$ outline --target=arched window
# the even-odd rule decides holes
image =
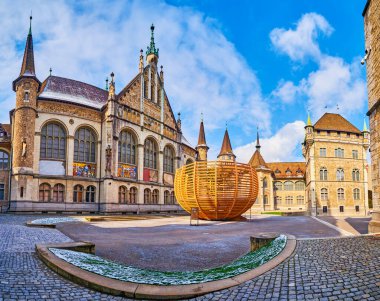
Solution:
[[[327,188],[322,188],[321,191],[321,200],[326,201],[328,200],[328,192]]]
[[[145,190],[144,188],[144,204],[151,204],[151,193],[150,189],[146,188]]]
[[[325,167],[321,167],[323,168],[320,168],[320,180],[322,181],[326,181],[327,179],[327,169]]]
[[[8,170],[9,168],[9,157],[8,153],[7,153],[4,151],[0,150],[0,170]]]
[[[129,164],[136,165],[136,153],[137,155],[136,149],[137,145],[136,144],[136,140],[133,134],[128,131],[125,130],[120,133],[118,145],[118,157],[119,163],[125,163]]]
[[[74,187],[73,196],[73,202],[83,202],[83,193],[84,189],[83,186],[79,185],[75,185]]]
[[[51,198],[51,186],[49,184],[45,183],[41,184],[40,183],[39,190],[39,200],[43,202],[50,202]]]
[[[344,156],[344,150],[342,148],[338,148],[336,149],[335,150],[335,157],[343,158]]]
[[[95,196],[96,188],[93,186],[88,186],[86,190],[86,202],[91,202],[91,203],[95,202]]]
[[[56,184],[53,188],[53,201],[56,202],[64,202],[64,189],[65,189],[63,184]]]
[[[360,190],[357,188],[356,187],[353,191],[354,200],[360,200]]]
[[[338,200],[344,200],[345,198],[344,194],[344,190],[343,188],[339,188],[337,192],[338,196]]]
[[[148,138],[148,139],[145,140],[144,149],[144,167],[150,168],[153,169],[157,169],[157,148],[156,144],[153,140]]]
[[[165,146],[164,151],[164,158],[163,166],[164,172],[170,173],[174,173],[174,153],[173,149],[169,146]]]
[[[41,131],[40,154],[40,159],[52,159],[65,160],[66,156],[66,133],[62,126],[56,123],[48,123],[43,127]]]
[[[175,204],[178,202],[176,200],[174,191],[172,191],[171,194],[171,199],[170,197],[171,204]]]
[[[304,196],[300,195],[298,195],[296,199],[297,199],[297,205],[303,205],[304,203]]]
[[[154,204],[158,204],[159,200],[159,191],[158,189],[154,189],[152,195],[152,203]]]
[[[295,190],[300,191],[301,191],[305,190],[305,186],[304,182],[300,181],[297,181],[295,184]]]
[[[293,196],[287,196],[286,195],[285,200],[286,205],[292,205],[293,203]]]
[[[186,165],[193,163],[193,160],[191,159],[187,159],[186,162],[185,166]]]
[[[269,204],[268,196],[266,194],[264,197],[264,204],[267,205]]]
[[[336,177],[337,181],[344,181],[344,170],[342,168],[338,168],[336,173]]]
[[[265,178],[267,177],[263,178],[263,188],[267,188],[268,184],[267,182],[267,178]]]
[[[127,203],[128,201],[127,194],[128,196],[128,189],[124,186],[120,186],[119,189],[119,203]]]
[[[170,204],[170,192],[166,190],[165,192],[164,190],[164,204]]]
[[[289,181],[286,181],[284,184],[284,190],[286,191],[290,191],[294,190],[294,186],[293,182]]]
[[[129,191],[129,200],[130,204],[136,204],[137,202],[137,188],[135,187],[131,187]]]
[[[74,145],[74,162],[95,163],[96,161],[96,136],[93,130],[87,127],[82,127],[77,130],[75,134]]]
[[[281,182],[275,182],[274,184],[275,190],[280,191],[283,189],[283,186]]]
[[[353,169],[352,174],[352,180],[355,181],[359,181],[360,179],[360,173],[358,169]]]

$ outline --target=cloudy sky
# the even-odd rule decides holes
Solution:
[[[313,123],[326,112],[340,113],[361,130],[367,109],[365,68],[359,64],[364,52],[363,20],[361,14],[366,0],[351,1],[347,6],[347,0],[324,0],[314,1],[292,0],[243,1],[211,0],[194,1],[188,0],[148,1],[33,1],[1,0],[0,5],[0,122],[9,123],[9,111],[14,105],[14,95],[10,84],[18,76],[29,25],[29,14],[33,11],[33,33],[37,76],[42,82],[48,75],[51,66],[54,75],[71,78],[102,87],[108,74],[112,71],[116,74],[116,87],[119,92],[138,72],[139,49],[145,49],[149,43],[151,23],[155,24],[156,45],[160,50],[159,64],[164,65],[166,90],[171,102],[174,112],[181,112],[184,134],[192,144],[196,144],[201,112],[204,116],[207,141],[210,147],[210,157],[214,158],[219,152],[224,131],[227,123],[233,147],[239,161],[247,162],[255,150],[256,128],[260,128],[262,152],[266,161],[291,161],[302,160],[300,145],[303,139],[305,122],[309,110]]]

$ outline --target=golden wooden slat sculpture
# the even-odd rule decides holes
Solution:
[[[248,164],[224,161],[197,161],[177,169],[175,177],[175,194],[178,202],[184,210],[190,213],[192,208],[199,208],[199,218],[210,220],[229,220],[240,216],[250,208],[256,200],[258,192],[258,181],[256,171]]]

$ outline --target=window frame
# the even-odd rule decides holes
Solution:
[[[80,126],[76,131],[74,137],[74,162],[96,164],[97,160],[97,136],[94,130],[87,126]]]
[[[67,145],[67,135],[66,130],[60,123],[54,122],[48,122],[42,127],[40,135],[40,160],[47,160],[66,161],[67,149],[66,151]],[[58,135],[55,135],[55,131],[57,131]]]
[[[137,148],[137,141],[136,137],[133,132],[132,132],[128,130],[122,130],[119,135],[118,148],[118,159],[119,163],[129,164],[132,165],[136,166],[137,164],[137,157],[138,153]]]

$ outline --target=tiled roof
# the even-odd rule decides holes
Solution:
[[[262,156],[260,152],[261,151],[256,150],[250,160],[248,164],[255,168],[261,167],[268,168],[268,166]]]
[[[0,131],[2,131],[2,130],[6,132],[8,137],[9,136],[11,135],[11,125],[9,124],[1,124],[0,122]]]
[[[204,125],[203,121],[201,121],[200,126],[199,134],[198,138],[198,142],[197,146],[206,145],[207,145],[206,140],[204,128]]]
[[[339,131],[352,133],[361,134],[361,131],[353,125],[343,117],[341,115],[332,113],[325,113],[314,125],[314,129],[318,130],[322,130]]]
[[[43,83],[41,89],[41,93],[39,94],[39,98],[56,100],[73,103],[98,109],[100,109],[106,104],[108,96],[108,92],[107,91],[91,85],[78,81],[70,79],[54,76],[49,76]]]
[[[306,168],[306,163],[304,162],[274,162],[272,163],[267,163],[268,167],[273,171],[275,177],[278,178],[299,177],[304,177]]]
[[[231,144],[228,132],[228,131],[226,128],[222,144],[221,150],[218,156],[219,157],[223,155],[231,155],[236,156],[233,153]]]

